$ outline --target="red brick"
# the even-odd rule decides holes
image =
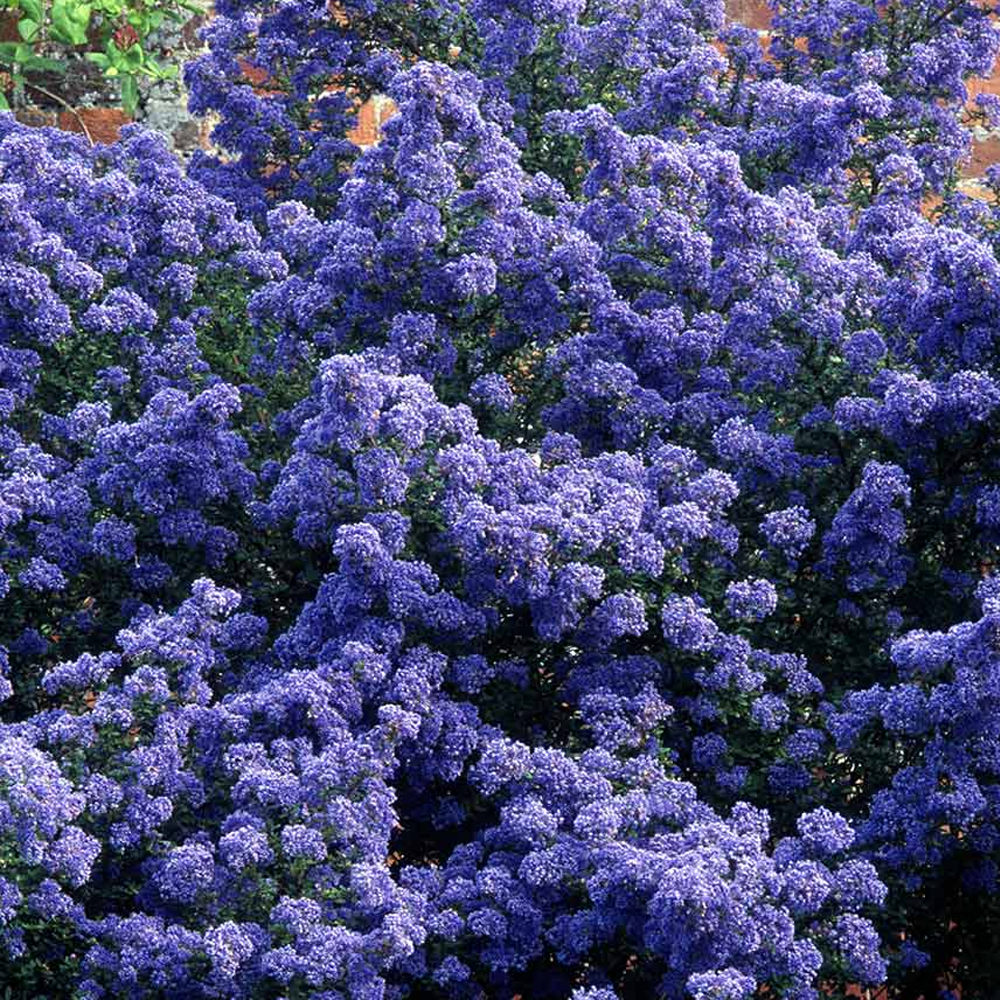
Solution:
[[[263,69],[241,59],[238,63],[240,70],[244,76],[255,88],[260,87],[268,81],[268,73]]]
[[[973,78],[968,80],[966,85],[970,99],[973,99],[978,93],[1000,95],[1000,67],[995,63],[990,73],[984,78]]]
[[[377,106],[375,100],[369,100],[358,110],[357,126],[348,133],[349,140],[359,146],[371,146],[378,140],[379,124]]]
[[[68,111],[59,112],[57,121],[58,127],[65,131],[82,133],[86,130],[94,143],[112,143],[118,139],[121,128],[132,120],[119,108],[101,108],[84,108],[76,109],[75,113]]]
[[[725,0],[726,13],[730,20],[735,21],[755,30],[763,30],[768,28],[771,22],[772,12],[767,3],[762,0]]]
[[[397,113],[398,109],[395,103],[389,98],[378,98],[379,125],[380,127]]]
[[[978,177],[983,176],[987,168],[992,165],[1000,162],[1000,138],[992,137],[980,140],[974,140],[971,144],[971,159],[963,166],[962,173],[963,177]]]
[[[988,188],[973,182],[963,182],[958,185],[958,190],[966,196],[980,201],[993,202],[994,198],[992,191]]]

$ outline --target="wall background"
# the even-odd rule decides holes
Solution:
[[[45,87],[72,108],[72,112],[39,94],[31,94],[31,105],[23,104],[16,109],[19,119],[31,125],[54,125],[65,130],[81,132],[86,130],[95,142],[112,142],[128,119],[120,109],[114,89],[95,67],[81,59],[64,76],[45,81]],[[180,80],[145,87],[138,120],[164,134],[174,150],[183,156],[198,148],[208,148],[212,122],[192,117],[186,110],[186,95]],[[986,192],[980,180],[989,166],[1000,163],[1000,130],[976,129],[971,156],[963,171],[962,190],[973,196],[982,196]],[[725,0],[729,17],[755,30],[766,40],[770,21],[770,12],[765,0]],[[362,109],[358,127],[351,136],[360,146],[376,142],[381,124],[393,111],[388,99],[375,99]],[[163,45],[181,61],[200,48],[198,32],[205,18],[200,16],[164,35]],[[980,92],[1000,95],[1000,66],[999,62],[989,79],[969,83],[970,99]],[[0,40],[16,40],[16,26],[0,19]]]
[[[115,139],[121,126],[131,120],[121,111],[117,87],[95,66],[81,57],[74,59],[70,56],[70,64],[66,74],[39,74],[36,81],[48,94],[33,89],[22,95],[14,95],[12,101],[18,118],[28,125],[53,125],[68,131],[87,132],[95,142],[109,142]],[[183,84],[179,81],[151,82],[142,87],[143,99],[139,120],[163,133],[176,151],[184,155],[207,143],[211,125],[188,114]],[[158,40],[163,54],[181,63],[202,46],[197,32],[205,20],[205,16],[196,16],[183,25],[166,28]],[[16,22],[9,17],[0,17],[0,41],[18,41]]]
[[[989,166],[1000,163],[1000,130],[989,130],[976,128],[973,133],[973,140],[970,160],[963,169],[963,179],[959,186],[964,193],[976,197],[986,196],[988,192],[980,181]],[[725,0],[727,14],[730,18],[756,30],[761,37],[766,41],[771,18],[771,14],[766,0]],[[981,93],[1000,95],[1000,60],[998,60],[989,78],[968,83],[970,101]]]

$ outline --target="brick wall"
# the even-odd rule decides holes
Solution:
[[[973,140],[970,159],[963,168],[963,178],[959,188],[971,196],[983,196],[986,192],[981,180],[987,168],[1000,162],[1000,130],[992,130],[976,127],[973,131]],[[731,20],[736,21],[756,30],[761,37],[762,42],[766,44],[771,18],[771,11],[766,0],[725,0],[727,14]],[[970,102],[977,94],[984,93],[1000,95],[1000,60],[988,79],[969,81],[968,87]]]
[[[37,77],[38,87],[8,96],[20,121],[31,126],[51,126],[88,135],[93,142],[114,142],[121,128],[132,120],[121,110],[117,88],[91,62],[71,56],[70,68],[63,76]],[[162,133],[175,151],[184,157],[198,148],[209,148],[212,122],[187,113],[187,96],[182,82],[178,80],[141,85],[142,98],[136,120]],[[358,145],[367,146],[377,141],[382,124],[394,111],[389,98],[377,97],[360,108],[357,126],[349,135]],[[202,48],[197,33],[205,19],[199,15],[163,39],[164,57],[184,61]],[[0,41],[18,41],[16,20],[0,11]],[[263,74],[248,65],[244,70],[252,82],[264,86]]]
[[[114,82],[80,54],[69,54],[67,71],[63,74],[39,74],[31,76],[33,84],[22,93],[7,94],[19,119],[29,125],[52,125],[68,131],[86,133],[95,142],[112,142],[117,138],[120,128],[130,120],[121,109],[118,90]],[[178,81],[147,82],[141,84],[142,101],[136,119],[161,132],[176,151],[183,155],[208,143],[209,124],[188,114],[183,84]],[[163,32],[157,40],[162,58],[183,61],[200,48],[198,33],[204,17],[194,17],[184,25]],[[16,21],[11,14],[0,13],[0,41],[18,40]]]
[[[382,124],[394,113],[394,103],[387,97],[377,95],[359,108],[357,126],[347,134],[351,141],[362,147],[373,145],[378,140]],[[246,62],[240,62],[240,68],[244,76],[262,93],[267,93],[267,72]]]
[[[112,142],[127,119],[118,106],[117,93],[96,67],[80,58],[63,77],[39,81],[58,101],[38,92],[29,92],[16,109],[19,118],[26,123],[36,125],[54,125],[67,130],[88,133],[95,142]],[[163,133],[176,151],[183,155],[208,146],[211,123],[187,114],[184,87],[178,80],[144,88],[139,120]],[[972,154],[963,171],[962,189],[973,196],[984,193],[980,180],[988,167],[1000,162],[1000,129],[993,132],[978,127],[974,132]],[[382,124],[393,112],[392,102],[385,98],[376,98],[361,108],[357,128],[350,133],[352,140],[363,146],[376,142]],[[757,30],[766,45],[771,15],[766,0],[725,0],[729,18]],[[204,19],[197,17],[165,39],[166,48],[180,61],[199,49],[197,33]],[[1000,63],[989,79],[969,82],[970,99],[981,93],[1000,94],[1000,68]],[[0,41],[17,39],[16,24],[0,13]]]
[[[366,146],[374,144],[378,139],[382,124],[394,113],[395,107],[391,99],[386,97],[378,96],[364,104],[359,112],[357,127],[349,133],[349,138],[360,146]]]

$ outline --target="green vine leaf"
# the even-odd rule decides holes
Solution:
[[[18,34],[26,42],[32,42],[36,37],[39,30],[39,24],[29,18],[22,17],[18,20],[17,25]]]
[[[179,67],[173,63],[160,64],[152,55],[156,52],[155,33],[168,20],[182,23],[194,13],[204,13],[205,5],[194,0],[148,0],[142,5],[116,0],[0,0],[0,9],[13,12],[18,40],[0,43],[0,69],[17,89],[31,85],[30,73],[37,72],[64,74],[80,56],[100,68],[108,79],[120,79],[122,108],[134,117],[140,103],[139,76],[160,80],[173,80],[179,77]],[[4,94],[0,110],[8,109],[8,100]]]

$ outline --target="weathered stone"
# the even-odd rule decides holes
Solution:
[[[180,152],[188,152],[200,147],[202,143],[202,134],[198,123],[193,120],[180,121],[171,134],[173,147]]]

